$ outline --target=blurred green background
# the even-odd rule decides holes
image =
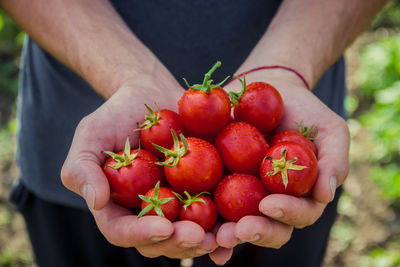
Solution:
[[[348,266],[379,267],[400,266],[400,84],[400,0],[391,0],[375,19],[366,32],[357,39],[346,52],[349,94],[346,100],[346,107],[350,115],[348,123],[352,138],[350,157],[351,171],[344,186],[345,192],[339,201],[339,217],[332,230],[330,242],[323,266]],[[17,130],[16,115],[16,104],[20,53],[25,35],[0,9],[0,267],[11,266],[34,266],[31,250],[22,219],[7,200],[9,190],[18,173],[14,160],[16,148],[15,135]]]

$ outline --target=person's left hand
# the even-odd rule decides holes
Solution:
[[[314,125],[318,130],[318,137],[314,142],[318,151],[318,176],[317,181],[309,197],[297,197],[281,194],[270,194],[259,203],[259,210],[265,216],[248,216],[244,217],[236,223],[230,222],[223,224],[219,229],[216,237],[219,248],[209,254],[212,260],[217,264],[223,264],[230,259],[233,247],[242,242],[249,242],[258,246],[278,248],[285,244],[290,238],[293,228],[302,228],[314,224],[322,214],[327,204],[334,199],[336,188],[344,182],[348,172],[349,133],[345,121],[332,111],[307,89],[299,78],[286,70],[269,70],[252,73],[246,76],[248,84],[253,81],[263,81],[271,84],[281,93],[285,107],[285,113],[278,130],[287,129],[296,129],[295,122],[303,121],[308,125]],[[238,91],[240,87],[239,82],[235,81],[224,87],[228,91]]]

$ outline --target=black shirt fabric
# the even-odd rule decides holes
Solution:
[[[226,75],[232,75],[246,58],[262,36],[278,8],[281,1],[272,0],[268,1],[260,0],[249,1],[245,0],[230,1],[226,0],[183,1],[175,0],[166,1],[156,0],[140,1],[114,0],[113,4],[117,11],[135,34],[159,59],[171,72],[180,83],[185,76],[191,82],[202,81],[204,73],[218,60],[222,60],[222,67],[212,75],[215,81],[224,80]],[[47,53],[31,39],[27,38],[23,50],[18,109],[19,126],[17,160],[20,170],[20,178],[29,190],[42,199],[54,203],[87,210],[85,202],[77,195],[66,189],[61,183],[60,171],[69,149],[76,126],[80,120],[101,105],[104,101],[87,83]],[[314,93],[335,112],[344,117],[345,113],[343,102],[345,95],[345,75],[344,60],[341,58],[324,74],[315,88]]]

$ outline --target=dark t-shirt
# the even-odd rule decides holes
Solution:
[[[217,60],[222,60],[222,66],[212,77],[217,81],[222,80],[227,75],[232,75],[246,58],[263,34],[280,4],[278,0],[259,0],[252,1],[242,0],[233,1],[225,0],[182,1],[178,0],[163,1],[159,0],[139,1],[115,0],[113,3],[118,12],[138,38],[148,47],[171,72],[180,83],[185,76],[191,82],[201,81],[204,74]],[[18,110],[19,125],[17,158],[20,169],[20,179],[34,194],[45,200],[73,207],[86,209],[85,203],[79,196],[63,187],[60,178],[60,171],[69,149],[75,128],[80,120],[101,105],[104,101],[87,83],[44,51],[38,44],[28,37],[23,51]],[[342,58],[326,72],[313,91],[324,103],[341,116],[345,116],[343,102],[345,95],[344,62]]]

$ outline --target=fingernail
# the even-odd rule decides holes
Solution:
[[[281,209],[277,208],[273,208],[271,209],[270,209],[263,211],[264,214],[270,217],[275,218],[280,218],[284,217],[284,213]]]
[[[94,190],[90,184],[85,184],[83,187],[82,192],[83,196],[86,201],[87,204],[89,208],[94,209],[95,199],[95,195]]]
[[[197,242],[184,242],[179,245],[183,248],[191,248],[199,245],[199,243]]]
[[[332,194],[331,201],[334,199],[337,185],[337,180],[336,176],[331,176],[330,179],[330,186]]]
[[[167,236],[155,236],[150,238],[151,241],[153,242],[157,242],[168,239],[170,237],[169,235]]]

